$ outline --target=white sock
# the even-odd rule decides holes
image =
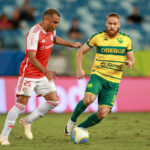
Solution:
[[[8,113],[7,116],[3,130],[1,134],[1,136],[3,136],[8,137],[16,121],[16,120],[21,112],[24,110],[25,106],[19,103],[16,103],[11,109]]]
[[[33,112],[27,116],[27,120],[31,123],[32,123],[39,118],[44,116],[44,114],[48,113],[48,112],[57,106],[59,102],[57,101],[47,101],[39,105],[37,109],[33,110],[35,111]]]

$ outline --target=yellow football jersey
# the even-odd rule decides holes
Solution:
[[[91,74],[96,74],[105,79],[112,82],[119,83],[122,77],[124,65],[125,63],[125,58],[126,54],[128,51],[132,51],[132,43],[131,39],[127,34],[119,32],[115,37],[111,38],[107,35],[105,31],[104,32],[100,32],[95,34],[91,36],[87,42],[88,46],[92,47],[96,47],[96,53],[95,58],[92,69],[91,70]]]

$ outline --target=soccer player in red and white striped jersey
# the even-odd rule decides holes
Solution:
[[[37,119],[41,117],[59,104],[59,100],[58,99],[55,85],[53,81],[55,77],[55,72],[47,70],[47,66],[49,57],[52,51],[53,43],[61,45],[66,46],[77,48],[81,47],[81,43],[77,42],[72,43],[67,41],[56,35],[56,29],[60,21],[60,14],[54,9],[48,9],[44,14],[42,22],[35,25],[31,28],[27,34],[26,39],[26,52],[25,57],[22,63],[21,63],[18,83],[17,90],[17,101],[15,105],[11,109],[8,113],[3,130],[0,136],[0,145],[9,145],[8,137],[15,123],[18,116],[24,109],[30,97],[33,90],[35,90],[36,94],[44,97],[46,101],[39,105],[37,109],[26,117],[21,119],[19,122],[24,128],[24,132],[28,139],[32,139],[33,137],[31,130],[31,124]]]

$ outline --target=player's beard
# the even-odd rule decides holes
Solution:
[[[53,32],[54,30],[54,28],[52,27],[50,27],[48,28],[49,32]]]
[[[119,28],[113,33],[109,30],[107,29],[109,28],[106,28],[106,32],[109,36],[114,37],[116,34],[117,36],[118,31],[119,33]]]

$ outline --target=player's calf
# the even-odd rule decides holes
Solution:
[[[42,117],[51,110],[56,107],[59,103],[59,101],[51,101],[49,100],[39,105],[38,108],[33,111],[35,112],[33,112],[26,117],[21,119],[19,122],[23,127],[24,129],[24,133],[28,139],[31,139],[29,140],[33,139],[33,135],[31,129],[31,123],[32,123],[36,120]]]
[[[90,93],[85,93],[85,95],[83,99],[84,104],[87,106],[94,102],[96,98],[96,96]]]
[[[31,123],[32,123],[36,120],[42,117],[51,110],[55,108],[59,103],[59,101],[53,101],[47,100],[47,101],[40,104],[37,109],[33,110],[35,111],[33,112],[27,116],[28,121]]]

